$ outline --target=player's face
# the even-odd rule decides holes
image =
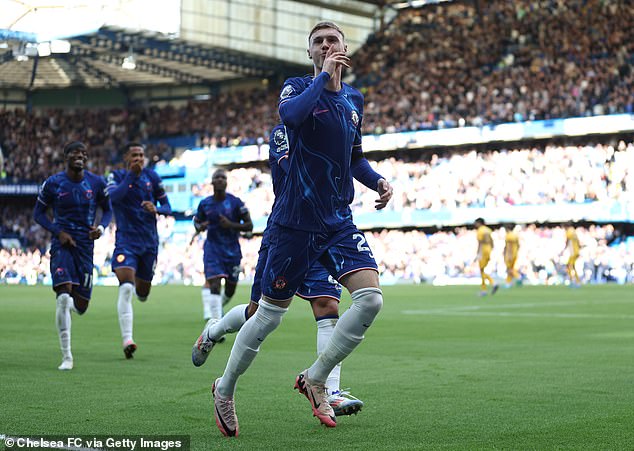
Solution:
[[[310,59],[312,59],[316,67],[321,69],[326,55],[330,48],[334,46],[334,51],[347,52],[347,47],[344,43],[341,33],[334,29],[330,28],[323,28],[314,32],[310,40],[310,46],[308,50],[308,55]]]
[[[212,177],[212,186],[214,187],[214,191],[225,191],[227,186],[227,177],[225,172],[216,172]]]
[[[76,148],[67,153],[66,157],[67,167],[73,170],[83,170],[87,162],[87,150],[84,148]]]
[[[139,164],[142,168],[145,163],[144,149],[141,147],[131,147],[127,152],[125,158],[126,163],[129,165]]]

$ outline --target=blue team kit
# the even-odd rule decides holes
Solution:
[[[208,222],[207,231],[207,238],[204,244],[204,265],[205,279],[223,277],[232,282],[237,282],[241,270],[240,265],[242,255],[239,242],[239,234],[237,230],[221,227],[218,221],[220,214],[233,222],[239,222],[247,210],[242,200],[226,192],[224,200],[216,200],[212,194],[200,202],[197,210],[196,217],[200,222]]]
[[[352,184],[340,184],[342,191],[339,195],[341,202],[325,213],[330,215],[323,230],[314,231],[315,225],[303,223],[304,215],[288,215],[288,211],[280,211],[293,189],[287,186],[300,180],[309,180],[307,168],[304,178],[296,179],[285,176],[296,168],[289,170],[288,165],[292,162],[300,161],[305,165],[306,159],[292,157],[295,152],[289,155],[288,129],[280,124],[272,130],[269,148],[269,159],[276,198],[263,238],[258,260],[251,299],[256,302],[262,293],[274,299],[285,299],[296,295],[308,299],[324,296],[340,299],[341,287],[335,280],[349,273],[362,269],[378,269],[363,233],[352,224],[349,203],[354,194]],[[303,199],[292,198],[291,203],[314,213],[311,200],[319,197],[319,192],[312,194],[312,185],[306,183],[304,192],[308,195]],[[282,102],[298,90],[296,79],[282,91]],[[360,125],[359,112],[352,124],[355,128]],[[340,100],[350,107],[352,103],[344,96]],[[342,170],[349,177],[353,176],[350,171]],[[290,223],[289,228],[277,223]],[[353,137],[351,144],[361,140]],[[316,157],[316,165],[323,159]],[[322,243],[316,247],[310,245],[318,242]],[[311,83],[306,77],[302,82]],[[350,118],[356,110],[351,109]],[[327,165],[332,169],[336,165]],[[293,222],[293,217],[300,220]],[[328,113],[324,110],[320,115]],[[336,105],[333,110],[338,111]]]
[[[105,207],[108,202],[108,198],[105,189],[106,185],[103,178],[84,170],[84,179],[79,182],[72,181],[64,171],[49,177],[43,185],[37,201],[47,208],[52,208],[54,216],[54,228],[50,250],[51,256],[50,266],[53,286],[69,283],[74,284],[74,290],[85,299],[90,299],[92,290],[94,241],[89,238],[89,233],[94,224],[98,206]],[[62,246],[57,236],[60,230],[70,234],[77,246]]]
[[[159,201],[164,201],[167,197],[161,180],[154,170],[145,167],[138,177],[131,172],[124,169],[115,170],[108,176],[108,189],[111,194],[120,184],[127,184],[128,188],[122,198],[115,200],[113,195],[112,205],[117,226],[116,230],[115,249],[112,258],[112,269],[123,268],[134,268],[136,277],[142,280],[151,281],[153,277],[158,253],[158,236],[156,224],[156,214],[145,211],[141,206],[142,202],[149,201],[155,204]]]

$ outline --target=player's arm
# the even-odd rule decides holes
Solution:
[[[110,223],[113,215],[111,205],[110,199],[108,194],[107,187],[102,185],[103,189],[97,190],[101,193],[98,199],[99,205],[102,211],[102,216],[99,224],[95,227],[96,226],[91,227],[89,234],[89,239],[95,240],[101,237]]]
[[[289,170],[288,153],[287,151],[283,156],[278,159],[277,162],[278,166],[283,170],[285,174],[288,174]]]
[[[375,171],[370,165],[368,161],[362,153],[360,128],[352,150],[351,165],[351,171],[354,178],[370,189],[379,193],[380,197],[375,202],[375,208],[378,210],[385,208],[393,194],[393,189],[387,180]]]
[[[62,230],[61,227],[50,220],[47,214],[48,205],[52,205],[54,197],[54,190],[48,180],[43,184],[34,209],[33,216],[33,220],[41,226],[59,239],[60,243],[64,246],[70,246],[75,247],[76,243],[70,234]]]
[[[310,85],[304,89],[295,79],[290,79],[286,81],[280,94],[279,113],[283,123],[290,128],[298,128],[308,117],[314,109],[325,87],[330,79],[330,75],[326,72],[322,72],[316,77],[315,77]]]
[[[38,196],[38,200],[36,203],[33,214],[33,218],[35,221],[37,223],[55,236],[58,236],[62,232],[61,228],[50,220],[47,214],[47,205],[42,202]]]
[[[158,208],[153,201],[146,200],[141,203],[141,207],[147,212],[153,214],[171,215],[172,211],[167,194],[166,193],[161,178],[154,171],[150,171],[150,177],[152,181],[154,198],[159,205]]]
[[[223,215],[219,215],[218,224],[223,228],[227,228],[244,232],[249,232],[253,230],[253,224],[251,219],[250,214],[246,206],[242,205],[239,208],[239,222],[233,222]]]
[[[106,188],[109,196],[112,202],[118,202],[122,200],[126,196],[129,191],[131,186],[134,182],[138,176],[132,171],[127,171],[125,175],[121,181],[117,180],[117,176],[114,172],[109,175],[107,179],[107,183]]]

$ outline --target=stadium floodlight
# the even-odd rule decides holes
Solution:
[[[396,9],[415,8],[419,8],[429,4],[436,4],[451,1],[453,0],[410,0],[397,3],[393,3],[391,6]]]
[[[124,58],[121,66],[123,69],[130,70],[134,70],[136,67],[136,62],[132,47],[130,49],[128,55]]]
[[[65,40],[52,40],[50,43],[51,53],[69,53],[71,48],[71,45],[69,41]]]
[[[42,42],[44,43],[39,43],[37,46],[37,51],[39,56],[42,57],[50,56],[51,54],[51,46],[49,42]]]

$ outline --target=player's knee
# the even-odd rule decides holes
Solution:
[[[251,301],[248,305],[246,309],[246,318],[247,320],[255,314],[258,308],[258,304],[259,305],[257,302]]]
[[[316,317],[321,317],[325,316],[334,317],[338,315],[338,302],[332,298],[321,297],[312,301],[312,305],[313,311]]]
[[[373,315],[378,314],[382,307],[383,301],[382,291],[380,289],[373,287],[369,287],[356,290],[351,295],[353,303],[358,305],[362,309]]]
[[[273,324],[276,326],[280,324],[283,316],[289,308],[284,308],[268,302],[264,300],[260,300],[258,309],[255,315],[268,324]]]
[[[209,288],[210,292],[213,294],[220,294],[221,286],[221,279],[219,278],[214,278],[216,279],[212,279],[208,280]]]
[[[83,299],[74,299],[74,308],[76,312],[80,315],[82,315],[87,311],[88,307],[89,304],[87,300]]]
[[[135,286],[136,290],[136,294],[138,299],[143,302],[143,301],[147,300],[148,297],[150,292],[151,284],[147,282],[143,283],[141,283],[137,282]]]
[[[63,309],[71,308],[73,301],[73,300],[70,294],[66,292],[60,292],[57,297],[57,306]]]
[[[224,292],[226,297],[231,298],[235,293],[237,284],[229,284],[228,282],[225,286],[225,290]]]
[[[119,285],[119,291],[124,295],[126,299],[129,299],[134,294],[135,286],[133,283],[129,282],[125,282]]]

